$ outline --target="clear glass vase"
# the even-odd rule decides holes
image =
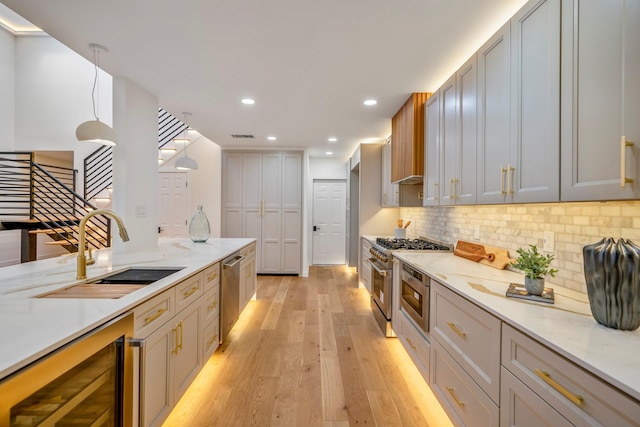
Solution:
[[[197,210],[192,217],[189,226],[189,235],[190,239],[194,242],[206,242],[210,235],[210,227],[208,219],[206,215],[202,209],[202,205],[198,205]]]

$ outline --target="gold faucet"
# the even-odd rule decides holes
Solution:
[[[126,229],[120,217],[117,216],[113,211],[101,209],[99,210],[95,210],[85,215],[81,220],[79,226],[79,239],[77,261],[77,275],[76,279],[86,279],[86,270],[87,260],[85,257],[86,235],[86,222],[93,216],[100,214],[110,217],[115,220],[118,226],[120,236],[123,242],[129,241],[129,237]],[[94,262],[91,254],[91,250],[89,250],[90,264]]]

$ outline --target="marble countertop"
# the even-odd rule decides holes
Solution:
[[[420,253],[408,251],[394,251],[394,257],[411,264],[455,292],[468,299],[499,318],[536,339],[580,366],[605,380],[636,399],[640,400],[640,329],[633,331],[624,331],[608,328],[597,323],[591,314],[587,295],[554,285],[552,281],[547,281],[545,286],[553,288],[555,296],[555,304],[540,303],[505,297],[510,282],[523,284],[525,276],[508,270],[500,270],[455,256],[451,253]]]
[[[33,298],[38,295],[84,281],[76,279],[76,254],[71,254],[49,259],[0,268],[0,380],[8,375],[91,330],[129,310],[193,274],[237,251],[255,240],[246,238],[210,238],[206,243],[194,243],[187,239],[160,239],[158,246],[152,249],[133,253],[116,253],[109,249],[94,251],[95,264],[87,267],[87,275],[89,279],[132,266],[155,267],[183,267],[180,271],[146,286],[118,299],[89,299]]]

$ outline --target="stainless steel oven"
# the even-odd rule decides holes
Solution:
[[[426,336],[429,331],[430,282],[428,276],[418,271],[407,264],[401,262],[400,269],[400,309],[406,313],[419,329]]]
[[[453,251],[452,245],[422,237],[415,239],[396,239],[379,237],[373,242],[369,252],[371,256],[368,260],[371,267],[371,308],[375,318],[380,325],[386,337],[395,337],[391,324],[392,315],[393,271],[393,251],[417,251],[426,253],[430,252]],[[408,308],[412,303],[417,306],[417,310],[422,310],[421,305],[425,302],[425,297],[421,296],[420,292],[425,290],[419,287],[416,301],[411,300],[410,295],[406,297],[408,306],[405,310],[409,315],[412,310]],[[427,323],[426,327],[428,331],[428,288],[426,294],[426,313]],[[426,280],[427,287],[429,282]]]
[[[371,306],[374,316],[384,332],[386,337],[393,337],[395,335],[391,327],[391,312],[392,308],[391,303],[392,290],[391,286],[392,270],[390,262],[383,262],[373,257],[368,260],[371,266]]]

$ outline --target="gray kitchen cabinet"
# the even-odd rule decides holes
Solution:
[[[441,123],[440,119],[441,111],[441,90],[436,90],[427,101],[425,108],[425,120],[426,124],[425,137],[425,162],[426,170],[423,180],[423,194],[424,192],[423,206],[431,206],[440,204],[441,184],[440,168],[441,168],[441,139],[440,127]]]
[[[562,2],[562,101],[561,154],[562,158],[561,197],[562,201],[629,199],[640,198],[640,42],[640,0],[624,0],[614,1],[596,0],[588,1],[568,0]],[[634,144],[626,146],[626,140]]]
[[[478,173],[477,202],[482,203],[550,202],[559,200],[559,152],[560,4],[560,0],[531,0],[478,51],[478,81],[479,93],[478,116]]]
[[[441,165],[441,204],[446,205],[472,204],[476,202],[476,152],[477,130],[477,74],[476,55],[474,55],[441,87],[441,152],[442,156]]]
[[[482,46],[477,53],[478,65],[479,96],[478,103],[478,130],[477,199],[478,203],[503,203],[506,199],[506,175],[510,160],[510,41],[510,25],[508,22]]]
[[[222,237],[251,237],[257,239],[256,260],[257,273],[282,274],[300,274],[302,187],[302,157],[300,153],[286,152],[235,152],[223,151],[222,192]],[[241,184],[228,182],[236,180]],[[225,194],[233,191],[236,194]]]
[[[245,257],[243,258],[240,264],[239,302],[239,312],[241,313],[248,303],[254,296],[256,292],[256,260],[255,262],[256,247],[255,243],[253,243],[241,249],[240,255]]]

